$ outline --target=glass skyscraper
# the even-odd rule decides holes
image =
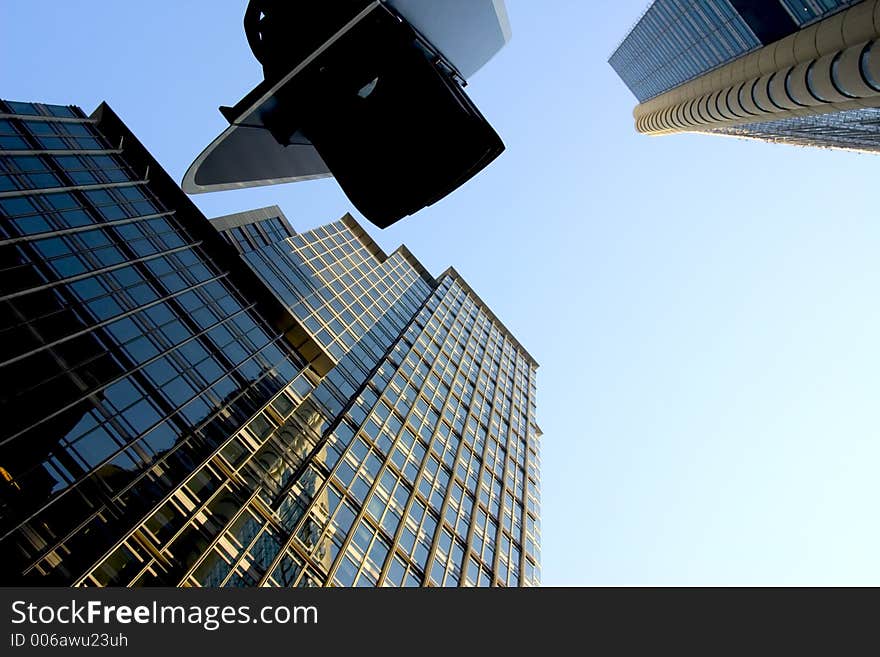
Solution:
[[[759,48],[792,34],[802,27],[859,2],[861,0],[655,0],[613,54],[609,63],[641,103]]]
[[[655,0],[612,56],[609,63],[641,103],[635,110],[636,128],[642,133],[706,132],[805,145],[880,151],[880,45],[880,2],[876,0]]]
[[[734,9],[730,0],[656,0],[649,8],[611,57],[609,63],[640,101],[644,101],[756,48],[760,47],[761,43],[754,31]]]
[[[535,418],[536,362],[453,268],[434,278],[404,246],[386,255],[351,216],[298,235],[277,207],[206,220],[106,104],[88,118],[78,108],[0,101],[0,408],[0,554],[4,584],[99,586],[526,586],[540,583],[540,431]]]

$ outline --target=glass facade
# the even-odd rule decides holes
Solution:
[[[643,102],[761,46],[761,42],[747,23],[735,10],[728,0],[656,0],[649,8],[610,59],[610,64],[638,99]]]
[[[383,586],[534,585],[540,582],[540,432],[535,419],[536,363],[453,269],[434,279],[404,247],[387,256],[351,217],[297,235],[276,207],[208,220],[196,212],[179,189],[160,184],[157,163],[149,163],[153,176],[129,167],[130,153],[103,138],[98,123],[74,107],[0,102],[0,332],[0,401],[5,419],[0,436],[0,553],[4,560],[4,584],[242,586]]]
[[[814,22],[851,5],[857,4],[862,0],[781,0],[782,4],[799,26],[802,27]]]
[[[641,103],[648,100],[761,47],[793,33],[802,27],[857,3],[862,0],[655,0],[610,58],[609,63]]]
[[[792,117],[784,120],[736,126],[728,128],[711,130],[715,133],[748,138],[755,138],[773,142],[805,146],[852,149],[863,151],[880,152],[880,109],[873,108],[837,112],[832,114]]]

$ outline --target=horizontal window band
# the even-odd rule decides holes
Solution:
[[[108,183],[100,183],[85,185],[77,185],[61,187],[50,187],[30,189],[25,189],[2,192],[0,192],[0,199],[22,196],[29,196],[44,195],[76,191],[92,191],[125,187],[140,186],[150,183],[146,178],[142,180],[136,180]],[[29,175],[27,174],[18,174],[21,175]]]
[[[117,148],[112,148],[108,149],[29,149],[7,150],[0,149],[0,155],[79,155],[118,155],[124,153],[123,149]]]
[[[104,320],[87,328],[44,345],[25,353],[14,357],[2,363],[0,367],[9,365],[59,345],[108,325],[119,320],[165,302],[177,296],[185,291],[193,290],[228,277],[228,273],[224,273],[175,293],[165,296],[126,312]],[[0,445],[5,444],[9,439],[0,440]]]
[[[119,264],[83,273],[75,276],[62,279],[0,297],[0,302],[22,297],[35,292],[54,288],[60,285],[74,283],[81,280],[123,269],[131,264],[146,262],[162,256],[169,255],[194,248],[202,244],[201,241],[168,250],[162,251],[139,258],[127,260]],[[0,364],[0,366],[5,365],[6,363]]]
[[[107,222],[96,222],[87,225],[42,232],[3,240],[0,240],[0,246],[6,245],[40,240],[53,237],[86,232],[104,227],[112,227],[159,218],[175,216],[176,211],[165,211],[167,212],[157,213]],[[24,217],[41,216],[39,215],[24,215]]]

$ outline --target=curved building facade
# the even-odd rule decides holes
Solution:
[[[656,135],[680,132],[705,132],[808,145],[875,151],[880,150],[880,43],[880,0],[865,0],[855,3],[785,2],[785,8],[797,24],[788,35],[742,55],[645,100],[635,109],[636,129],[642,133]]]

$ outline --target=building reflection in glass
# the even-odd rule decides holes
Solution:
[[[535,419],[536,363],[453,268],[434,278],[405,247],[386,255],[352,217],[297,234],[276,207],[206,220],[107,106],[88,117],[75,107],[0,102],[0,364],[0,558],[4,559],[3,584],[103,586],[512,586],[540,582],[540,432]]]

